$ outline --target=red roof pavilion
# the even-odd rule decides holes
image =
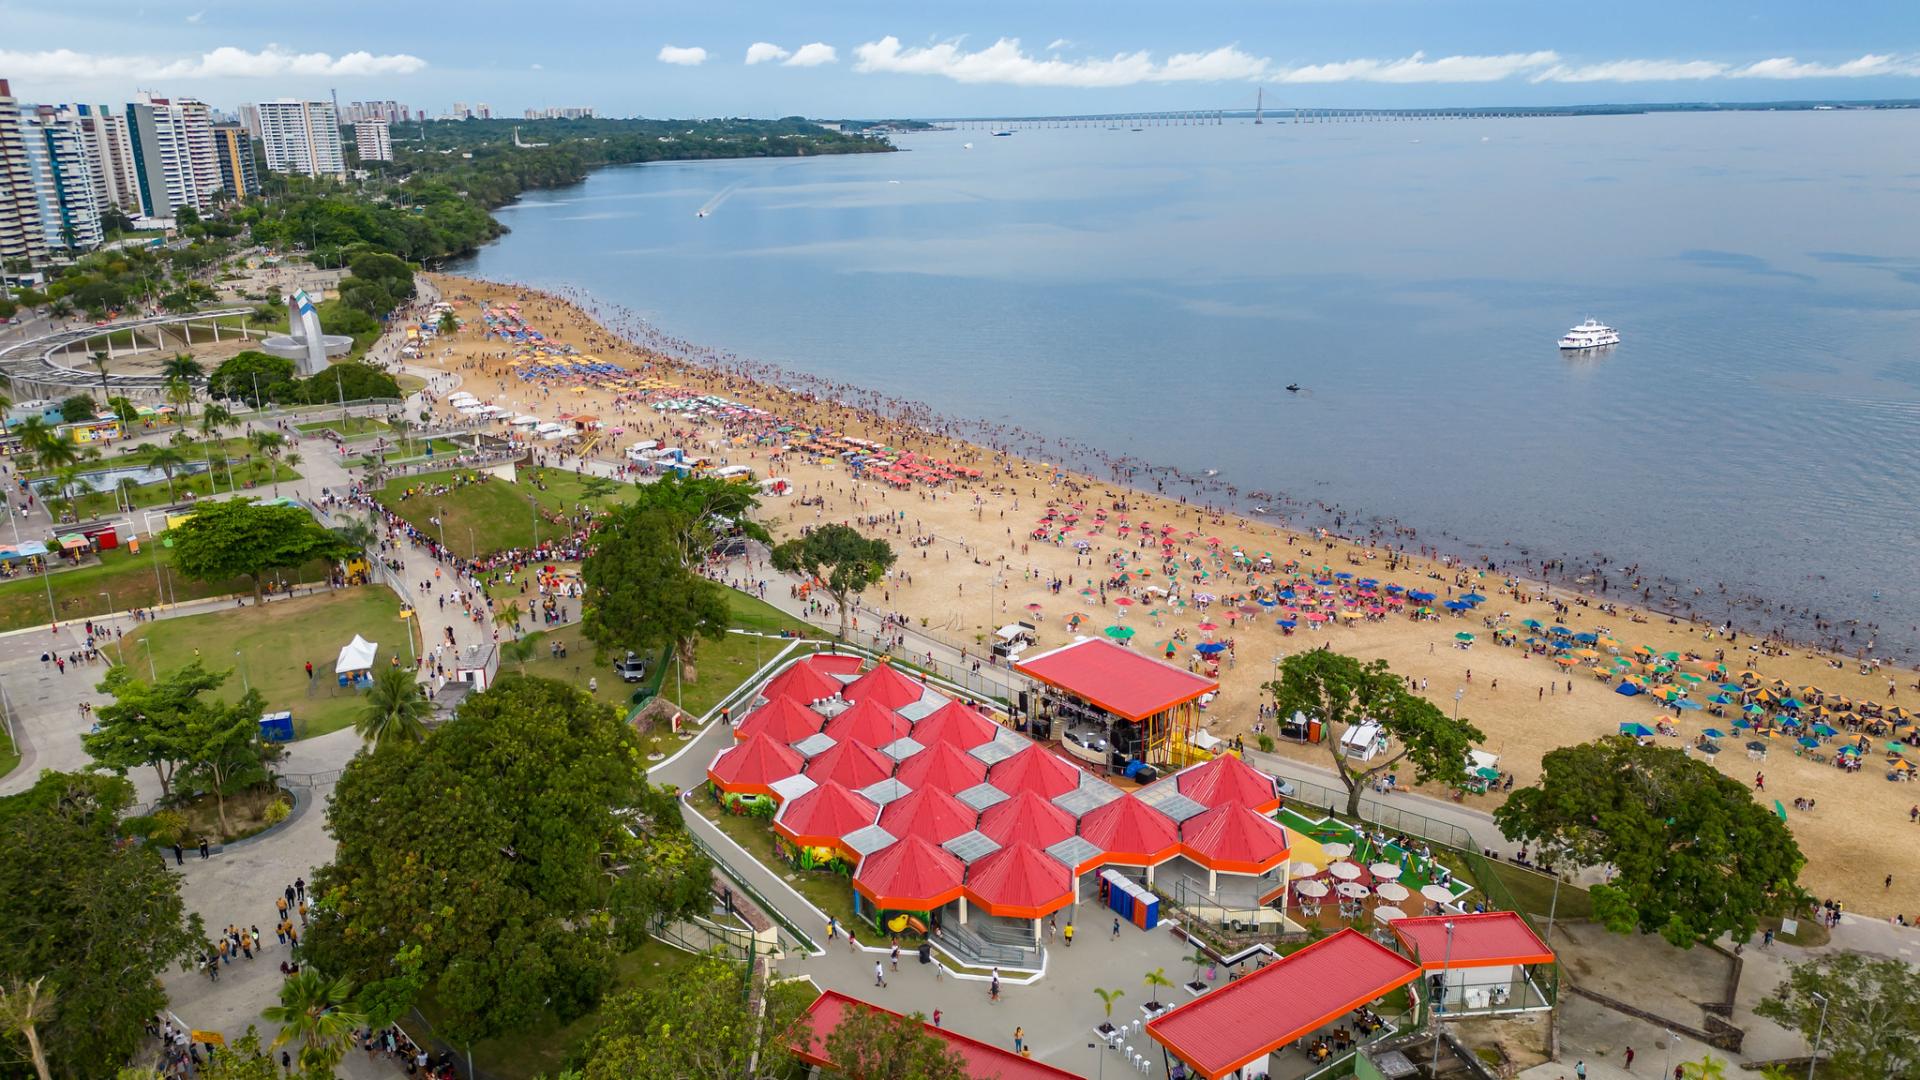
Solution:
[[[785,745],[764,734],[758,734],[721,752],[709,767],[707,775],[722,791],[740,794],[771,795],[771,783],[799,774],[803,761],[800,755]]]
[[[975,828],[978,815],[973,809],[939,788],[916,788],[911,793],[886,805],[882,810],[879,824],[897,839],[920,838],[935,844],[942,844]]]
[[[845,687],[841,694],[847,701],[858,702],[871,699],[890,710],[896,710],[919,701],[927,690],[922,683],[903,674],[890,664],[880,664]]]
[[[1424,969],[1521,966],[1554,962],[1554,954],[1519,913],[1508,911],[1491,911],[1486,913],[1404,918],[1390,922],[1389,928]],[[1455,926],[1450,946],[1447,940],[1446,924]]]
[[[1154,866],[1179,853],[1179,827],[1171,818],[1131,795],[1125,795],[1083,815],[1079,824],[1079,832],[1082,837],[1106,852],[1105,862],[1133,866]]]
[[[1204,1080],[1217,1080],[1416,979],[1419,966],[1349,927],[1154,1019],[1145,1026],[1149,1036],[1187,1064]]]
[[[830,748],[808,762],[805,773],[819,785],[836,782],[848,788],[857,790],[887,778],[893,771],[894,762],[876,749],[857,742],[841,742]]]
[[[841,694],[845,684],[814,667],[807,661],[799,661],[774,677],[761,689],[761,695],[770,701],[787,696],[804,706]]]
[[[1002,848],[978,860],[970,866],[964,891],[966,896],[990,915],[1018,918],[1039,918],[1069,905],[1074,900],[1074,883],[1072,873],[1064,863],[1030,845],[1018,844]]]
[[[1035,743],[991,767],[988,780],[996,787],[1010,795],[1032,790],[1050,800],[1080,786],[1082,774],[1077,767]]]
[[[965,866],[959,859],[920,836],[907,836],[863,858],[853,878],[853,887],[879,908],[913,911],[933,911],[961,896]]]
[[[962,1057],[966,1075],[975,1080],[1081,1080],[1075,1074],[928,1023],[922,1023],[925,1032],[946,1044],[947,1048]],[[803,1014],[804,1036],[792,1048],[798,1059],[832,1072],[834,1063],[826,1056],[825,1041],[850,1009],[870,1009],[896,1016],[901,1015],[835,991],[825,991]]]
[[[1075,822],[1071,815],[1030,790],[1023,790],[1009,799],[989,807],[981,813],[978,826],[980,832],[1004,847],[1026,844],[1042,850],[1075,834]]]
[[[1238,804],[1226,803],[1187,820],[1181,826],[1182,850],[1199,865],[1218,871],[1255,875],[1262,874],[1286,862],[1290,848],[1286,830],[1275,821]]]
[[[970,750],[994,739],[998,726],[994,721],[972,705],[956,700],[943,706],[914,725],[912,737],[924,746],[931,747],[938,743],[950,743],[961,750]]]
[[[935,788],[952,793],[963,791],[984,781],[988,770],[984,763],[950,743],[942,742],[909,757],[898,767],[897,778],[906,786],[916,791],[926,788]]]
[[[823,674],[834,675],[856,675],[865,662],[859,655],[852,654],[825,653],[812,655],[802,662]]]
[[[875,823],[880,810],[873,802],[837,783],[829,781],[783,805],[773,820],[774,830],[796,845],[807,847],[841,847],[841,839],[847,834]]]
[[[736,739],[745,740],[758,733],[764,733],[783,745],[799,741],[821,730],[824,717],[792,698],[783,695],[772,699],[746,716],[734,731]]]
[[[1241,804],[1257,812],[1264,813],[1278,809],[1281,801],[1273,778],[1249,765],[1238,756],[1227,753],[1175,775],[1176,786],[1180,793],[1204,806],[1212,807],[1231,802]]]
[[[1108,712],[1138,722],[1217,690],[1218,683],[1101,638],[1088,638],[1046,652],[1015,664],[1015,670],[1081,698]]]
[[[908,734],[912,728],[910,722],[879,702],[876,698],[867,697],[825,723],[825,733],[839,742],[859,742],[875,748],[883,747]]]

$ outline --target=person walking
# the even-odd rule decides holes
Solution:
[[[1625,1051],[1625,1067],[1627,1071],[1631,1072],[1636,1054],[1633,1048],[1629,1046]]]
[[[1013,1034],[1013,1049],[1016,1054],[1020,1053],[1024,1046],[1024,1030],[1022,1026],[1016,1025]]]
[[[1075,934],[1075,927],[1070,919],[1063,929],[1062,934],[1065,947],[1070,948]]]
[[[201,860],[207,860],[210,855],[210,848],[209,841],[204,836],[199,839],[198,849]]]
[[[171,846],[176,862],[176,866],[183,866],[183,850],[181,844],[176,841]]]
[[[1120,920],[1117,916],[1113,919],[1110,940],[1117,940],[1121,932],[1121,924]]]
[[[937,1028],[941,1028],[943,1015],[942,1011],[936,1008],[933,1012],[931,1018],[933,1025]]]
[[[875,986],[881,988],[885,988],[887,984],[885,978],[884,966],[881,962],[876,960],[874,967]]]
[[[1576,1080],[1586,1080],[1587,1076],[1587,1071],[1583,1060],[1576,1061],[1575,1072]]]
[[[897,973],[899,969],[900,948],[896,940],[893,944],[890,951],[890,958],[892,970]]]
[[[834,916],[829,915],[827,927],[827,941],[835,941],[838,928],[837,920]]]
[[[996,966],[992,971],[989,988],[989,1000],[991,1004],[997,1004],[1000,996],[1000,980],[998,970]]]

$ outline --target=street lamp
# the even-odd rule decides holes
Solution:
[[[140,644],[145,648],[150,667],[150,676],[153,682],[157,684],[157,670],[152,653],[150,640],[144,637],[140,639]]]
[[[1819,999],[1822,1007],[1810,1058],[1808,1069],[1808,1080],[1812,1080],[1817,1066],[1818,1056],[1822,1037],[1824,1033],[1824,1025],[1830,1001],[1827,996],[1818,992],[1809,991],[1810,996]]]
[[[1456,723],[1459,718],[1459,704],[1464,696],[1465,691],[1465,687],[1458,687],[1453,697],[1454,705],[1453,718]]]
[[[1444,923],[1446,938],[1441,977],[1438,990],[1434,993],[1433,1012],[1434,1036],[1433,1048],[1430,1059],[1430,1070],[1437,1072],[1440,1050],[1441,1026],[1439,1014],[1448,990],[1447,986],[1451,947],[1455,928],[1454,920],[1449,920]]]
[[[1104,1074],[1104,1054],[1097,1053],[1098,1066],[1097,1069],[1097,1078],[1103,1078]],[[1086,1044],[1087,1048],[1097,1050],[1098,1044],[1092,1043]]]
[[[245,668],[243,653],[237,649],[233,654],[238,661],[237,665],[243,680],[243,691],[250,693],[250,686]]]

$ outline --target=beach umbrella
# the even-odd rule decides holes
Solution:
[[[1585,644],[1596,644],[1599,639],[1597,634],[1588,632],[1585,632],[1574,635],[1574,639],[1578,642]]]
[[[1042,606],[1038,603],[1030,603],[1026,605],[1026,610],[1031,613],[1038,613],[1042,610]]]
[[[1688,711],[1696,711],[1704,708],[1699,702],[1685,699],[1672,702],[1676,708]]]
[[[1328,873],[1334,877],[1346,881],[1352,881],[1360,877],[1363,872],[1359,866],[1351,862],[1342,860],[1331,863],[1327,869]]]
[[[1499,770],[1487,767],[1481,767],[1474,770],[1474,774],[1481,779],[1491,781],[1495,781],[1501,779],[1501,774]]]
[[[1467,642],[1474,641],[1475,635],[1468,632],[1459,632],[1454,635],[1456,641]]]
[[[1219,629],[1218,625],[1209,621],[1199,623],[1197,629],[1204,633],[1212,633]]]
[[[1124,608],[1135,605],[1134,599],[1128,596],[1119,596],[1114,598],[1112,602],[1117,606]]]
[[[1377,885],[1374,891],[1378,897],[1396,903],[1410,898],[1411,893],[1405,886],[1390,880]]]
[[[1452,892],[1445,887],[1435,884],[1427,884],[1419,890],[1422,897],[1435,903],[1450,903],[1454,898]]]
[[[1543,628],[1543,624],[1537,619],[1530,618],[1522,621],[1521,625],[1530,629],[1539,630]]]
[[[1780,701],[1780,706],[1785,709],[1792,710],[1797,710],[1805,708],[1805,704],[1796,698],[1788,697]]]
[[[1331,858],[1336,860],[1343,859],[1352,853],[1351,845],[1336,841],[1321,844],[1324,853]]]
[[[1815,748],[1819,746],[1820,742],[1818,738],[1810,736],[1805,736],[1797,740],[1800,745],[1807,748]]]
[[[1570,628],[1563,625],[1556,624],[1548,628],[1548,633],[1553,636],[1569,636],[1573,633]]]
[[[1719,686],[1720,690],[1728,694],[1739,694],[1743,692],[1745,688],[1733,683],[1724,683]]]
[[[1717,705],[1727,705],[1732,703],[1731,698],[1724,694],[1716,694],[1709,697],[1710,702]]]
[[[1106,627],[1104,633],[1109,637],[1115,640],[1122,641],[1130,640],[1137,632],[1131,627],[1115,625]]]
[[[1703,730],[1703,734],[1709,738],[1722,738],[1727,737],[1725,733],[1716,728],[1710,727]]]
[[[1839,749],[1838,753],[1842,756],[1858,756],[1862,752],[1858,745],[1854,744],[1850,744]]]
[[[1655,733],[1643,724],[1635,722],[1621,722],[1619,726],[1619,733],[1636,738],[1650,737]]]
[[[1691,684],[1698,684],[1704,681],[1701,677],[1692,673],[1681,673],[1678,678]]]
[[[1716,755],[1721,752],[1721,748],[1717,745],[1712,743],[1706,743],[1694,747],[1702,753],[1711,756]]]
[[[1356,882],[1344,881],[1335,886],[1335,891],[1344,898],[1357,900],[1364,899],[1372,893],[1367,887]]]
[[[1680,654],[1676,651],[1670,651],[1660,654],[1666,661],[1677,663],[1680,659]]]
[[[1203,655],[1212,655],[1224,652],[1227,648],[1226,643],[1214,642],[1204,642],[1196,645],[1195,650]]]
[[[1764,754],[1768,749],[1767,745],[1763,742],[1757,741],[1750,741],[1744,745],[1747,750]]]
[[[1382,862],[1369,865],[1368,870],[1375,878],[1387,881],[1393,881],[1400,876],[1401,870],[1398,865]]]
[[[1309,879],[1295,882],[1295,891],[1301,896],[1315,899],[1325,897],[1329,891],[1329,887],[1323,882]]]
[[[1276,625],[1284,629],[1290,630],[1297,627],[1297,620],[1287,619],[1277,620]]]
[[[1815,735],[1825,737],[1831,737],[1838,734],[1837,729],[1823,723],[1813,725],[1812,730]]]
[[[1406,918],[1406,914],[1401,908],[1391,905],[1382,905],[1373,909],[1372,916],[1377,922],[1388,923]]]

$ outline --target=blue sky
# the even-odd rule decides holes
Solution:
[[[200,98],[222,108],[261,98],[338,92],[341,101],[390,98],[439,113],[456,101],[489,103],[500,116],[534,106],[591,105],[608,115],[1002,116],[1251,105],[1258,86],[1275,106],[1406,106],[1920,97],[1920,5],[1911,0],[1622,0],[1586,5],[1547,0],[1191,0],[1181,3],[977,0],[939,4],[858,0],[818,5],[720,0],[630,4],[565,0],[451,5],[390,0],[334,0],[322,5],[230,0],[0,2],[0,73],[23,101],[125,101],[136,88]]]

